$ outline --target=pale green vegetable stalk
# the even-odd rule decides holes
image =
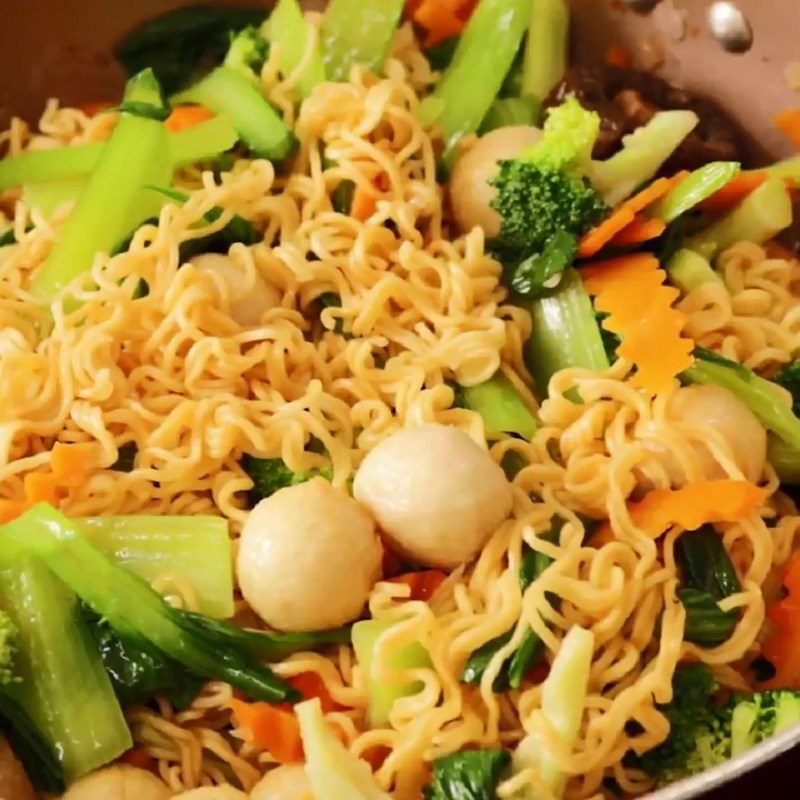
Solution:
[[[453,155],[455,146],[463,135],[476,132],[498,94],[515,57],[530,20],[531,0],[480,0],[461,35],[453,58],[433,92],[420,106],[420,116],[429,120],[434,117],[441,127],[445,142],[446,160]]]
[[[301,98],[307,97],[316,85],[325,81],[325,70],[321,54],[316,46],[307,57],[310,33],[301,8],[297,0],[279,0],[269,17],[262,26],[262,33],[267,40],[278,48],[281,74],[285,77],[289,76],[303,63],[303,69],[296,82],[297,91]]]
[[[515,433],[530,441],[537,428],[536,419],[515,387],[501,372],[488,380],[475,386],[467,387],[459,387],[458,394],[461,405],[479,414],[483,421],[485,435],[489,439],[496,439],[508,433]]]
[[[531,314],[533,326],[527,353],[528,366],[533,376],[537,395],[540,399],[547,396],[550,378],[558,371],[572,367],[579,367],[601,371],[609,368],[609,364],[591,301],[577,272],[571,269],[564,272],[563,277],[558,287],[526,304]]]
[[[688,294],[700,286],[707,283],[723,283],[722,278],[713,268],[707,259],[695,251],[684,248],[675,253],[665,266],[671,283],[681,290],[682,294]]]
[[[699,119],[694,112],[685,110],[657,112],[649,122],[624,138],[622,150],[607,160],[592,162],[589,176],[592,183],[608,205],[615,206],[630,195],[640,186],[651,180],[698,123]]]
[[[562,79],[566,68],[569,24],[569,12],[564,0],[533,0],[524,59],[522,83],[522,94],[530,96],[541,102]]]
[[[592,632],[574,625],[566,634],[542,687],[541,714],[560,737],[564,746],[571,749],[576,741],[586,701],[591,663],[594,650],[594,636]],[[512,764],[516,773],[532,768],[557,798],[563,794],[567,778],[538,735],[534,732],[521,741],[513,756]],[[530,787],[520,796],[521,800],[536,800],[536,792]]]
[[[119,121],[104,148],[98,162],[44,265],[33,281],[32,292],[46,303],[79,275],[90,269],[96,252],[109,252],[145,219],[157,211],[161,201],[152,197],[152,209],[143,199],[142,186],[152,183],[159,184],[169,182],[171,170],[166,129],[161,121],[137,112],[122,111]],[[164,108],[158,84],[151,70],[147,70],[130,79],[123,100],[131,106],[160,110]]]
[[[754,242],[760,244],[772,238],[793,223],[793,213],[791,196],[782,178],[771,178],[748,195],[736,208],[704,230],[685,241],[685,247],[698,251],[710,259],[722,250],[740,241]]]
[[[353,66],[360,65],[374,72],[380,72],[389,49],[404,6],[403,0],[331,0],[328,4],[321,28],[322,56],[327,78],[334,81],[347,81]]]
[[[132,747],[131,735],[75,596],[42,562],[6,540],[0,542],[0,596],[19,633],[19,647],[16,659],[16,672],[22,680],[4,687],[28,713],[58,753],[66,778],[72,780],[104,765]]]
[[[248,149],[255,156],[272,160],[283,160],[292,150],[296,142],[294,135],[252,82],[241,71],[221,65],[198,82],[171,98],[175,103],[199,103],[217,114],[227,116]]]
[[[232,555],[227,520],[221,517],[205,516],[164,516],[131,515],[83,518],[88,537],[96,547],[149,583],[171,573],[187,581],[197,593],[201,603],[200,611],[216,618],[229,618],[234,614],[232,563]]]
[[[740,171],[740,165],[735,162],[712,162],[696,170],[682,180],[658,203],[648,212],[652,217],[659,218],[667,222],[671,222],[690,210],[722,188]]]
[[[770,434],[768,440],[768,447],[767,460],[775,469],[781,483],[792,485],[800,485],[800,447],[790,445],[774,434]]]
[[[781,161],[777,162],[763,169],[766,172],[772,177],[792,178],[796,180],[800,180],[800,155]]]
[[[372,774],[370,767],[347,750],[326,723],[321,708],[320,700],[316,698],[297,704],[294,709],[299,723],[306,761],[306,772],[312,789],[314,800],[391,800],[390,796],[379,788]]]
[[[496,99],[492,104],[486,116],[482,121],[478,133],[485,133],[502,127],[518,125],[530,125],[539,114],[539,103],[533,97],[505,97]]]
[[[367,684],[368,704],[368,720],[371,727],[382,727],[388,724],[389,715],[396,700],[415,694],[423,688],[419,680],[403,681],[392,681],[376,679],[372,674],[375,661],[375,651],[380,637],[394,626],[397,622],[371,619],[354,623],[352,630],[352,643]],[[430,666],[430,658],[428,652],[417,641],[402,646],[387,655],[384,665],[392,671],[401,671]]]

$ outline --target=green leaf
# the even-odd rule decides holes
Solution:
[[[733,564],[724,546],[720,536],[711,525],[705,525],[696,530],[683,532],[676,544],[676,557],[682,569],[686,585],[692,588],[708,593],[718,600],[725,598],[740,591],[740,584]]]
[[[510,754],[505,749],[468,750],[454,753],[433,762],[434,777],[430,784],[423,789],[423,800],[494,800],[496,789],[503,773],[510,764]]]
[[[519,295],[525,297],[535,297],[548,287],[554,277],[559,275],[571,266],[577,252],[577,237],[573,234],[563,230],[558,230],[546,245],[542,253],[532,255],[521,262],[514,272],[511,282],[512,289]]]
[[[684,631],[684,640],[703,646],[715,647],[728,639],[736,626],[737,618],[733,612],[722,610],[713,596],[709,593],[694,588],[686,587],[678,591],[678,597],[686,610],[686,617]]]

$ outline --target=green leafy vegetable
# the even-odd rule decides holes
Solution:
[[[694,351],[695,363],[681,374],[682,379],[691,383],[710,384],[717,385],[729,390],[748,406],[763,424],[790,446],[800,449],[800,419],[793,413],[791,408],[783,403],[775,384],[758,376],[746,367],[723,357],[712,351],[697,346]]]
[[[500,97],[493,102],[481,124],[478,133],[483,134],[502,127],[521,125],[531,125],[538,116],[538,104],[532,97]]]
[[[535,417],[511,382],[500,373],[478,385],[470,387],[456,386],[456,394],[454,405],[475,411],[482,417],[485,434],[489,439],[498,438],[504,434],[515,433],[527,440],[531,439],[537,428]]]
[[[562,230],[557,230],[545,245],[542,252],[528,257],[519,264],[514,271],[511,280],[511,286],[515,293],[523,297],[534,297],[540,294],[554,280],[559,280],[559,276],[572,264],[578,249],[577,237],[573,234]]]
[[[31,290],[44,301],[49,301],[76,277],[90,268],[97,252],[109,253],[143,221],[157,213],[160,201],[150,193],[143,192],[143,186],[149,183],[161,184],[169,180],[171,173],[167,138],[163,124],[151,118],[123,113],[103,150],[100,158],[44,265],[34,279]],[[129,81],[125,94],[126,101],[157,106],[162,103],[159,87],[151,71],[147,71],[136,76]]]
[[[305,64],[302,74],[297,78],[296,87],[301,98],[307,97],[316,85],[325,81],[325,71],[321,54],[316,46],[310,56],[306,59],[307,44],[310,33],[301,8],[297,0],[279,0],[269,17],[262,27],[262,32],[268,41],[279,48],[279,61],[281,74],[286,77],[293,73],[301,64]]]
[[[703,646],[716,646],[728,639],[736,626],[737,618],[733,612],[721,610],[714,596],[708,592],[689,587],[679,589],[677,595],[686,610],[686,617],[684,629],[684,640]]]
[[[554,87],[561,81],[565,71],[567,60],[569,13],[565,0],[533,0],[531,7],[530,25],[527,37],[523,70],[522,93],[543,101]]]
[[[692,209],[727,184],[740,170],[740,164],[735,162],[712,162],[698,169],[682,180],[659,202],[650,211],[651,215],[667,222],[671,222]]]
[[[609,366],[600,329],[597,323],[591,301],[577,272],[571,269],[566,271],[558,287],[531,301],[528,307],[531,313],[533,328],[526,356],[529,368],[534,378],[536,392],[539,399],[546,398],[550,379],[556,372],[569,367],[579,367],[596,370],[604,370]]]
[[[740,591],[740,583],[729,555],[723,544],[720,536],[711,525],[705,525],[696,530],[683,532],[676,544],[676,558],[682,569],[688,586],[710,593],[717,601]]]
[[[333,471],[329,468],[317,469],[297,473],[293,472],[281,458],[271,458],[265,459],[245,454],[240,462],[243,470],[253,480],[254,486],[249,492],[249,498],[252,505],[270,496],[280,489],[305,482],[316,476],[320,476],[330,479]]]
[[[130,76],[151,67],[167,93],[173,93],[184,87],[220,63],[228,49],[231,33],[251,25],[258,25],[264,19],[264,12],[258,9],[199,5],[178,9],[148,19],[124,37],[114,48],[114,55]]]
[[[0,247],[11,245],[16,243],[16,239],[13,227],[9,227],[0,234]]]
[[[768,441],[767,460],[774,468],[782,484],[795,485],[800,484],[800,449],[787,444],[773,434],[769,434]]]
[[[270,702],[297,699],[297,693],[253,656],[252,650],[241,645],[242,640],[265,637],[265,646],[272,643],[270,635],[248,634],[224,623],[172,607],[143,581],[91,545],[79,521],[70,519],[46,504],[39,504],[3,528],[3,536],[36,555],[96,613],[101,616],[122,636],[143,637],[167,657],[179,662],[193,673],[227,682],[253,697]]]
[[[447,68],[452,61],[459,43],[460,36],[452,36],[426,49],[425,54],[432,68],[441,71]]]
[[[793,217],[791,196],[782,178],[771,178],[763,183],[740,202],[733,210],[704,230],[689,238],[685,243],[688,248],[699,252],[710,259],[722,250],[740,241],[754,242],[760,244],[772,238],[791,225]]]
[[[668,261],[665,268],[669,277],[670,283],[680,289],[683,294],[687,294],[702,285],[708,283],[723,283],[722,278],[713,268],[707,259],[695,251],[684,248],[677,251]]]
[[[667,160],[700,121],[695,112],[684,110],[660,111],[646,124],[624,138],[622,150],[607,160],[593,162],[590,175],[592,183],[608,205],[615,206],[634,192],[637,188],[652,179]]]
[[[468,750],[462,751],[437,759],[433,764],[433,778],[430,784],[423,789],[423,800],[494,800],[496,788],[504,771],[508,768],[511,758],[508,751],[499,749]]]
[[[779,372],[773,377],[773,381],[784,388],[789,391],[792,397],[792,409],[795,415],[800,415],[800,358],[783,366]]]
[[[232,35],[230,45],[223,62],[224,66],[238,72],[258,87],[258,76],[267,57],[269,48],[265,39],[257,27],[249,26]]]
[[[516,55],[528,25],[530,12],[530,0],[480,0],[458,40],[453,57],[431,95],[424,101],[420,110],[421,116],[439,122],[445,142],[445,160],[449,161],[454,154],[457,143],[465,135],[477,131],[499,92]]]
[[[352,66],[361,65],[375,73],[381,70],[403,10],[403,0],[384,0],[380,3],[375,3],[371,0],[332,0],[328,4],[321,30],[322,59],[328,79],[336,81],[348,81]]]

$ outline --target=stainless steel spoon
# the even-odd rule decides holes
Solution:
[[[727,0],[718,0],[710,6],[708,13],[708,22],[713,35],[722,46],[730,52],[739,53],[747,51],[753,43],[753,33],[752,28],[746,16],[737,7],[734,3]]]

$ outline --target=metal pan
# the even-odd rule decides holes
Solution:
[[[738,0],[738,7],[747,15],[754,34],[753,46],[745,53],[733,54],[722,49],[708,30],[707,15],[711,0],[661,0],[650,13],[638,13],[630,9],[631,0],[573,0],[573,52],[582,62],[602,59],[612,43],[624,44],[638,66],[649,67],[687,89],[714,99],[738,121],[767,159],[788,156],[793,148],[772,126],[771,118],[781,108],[800,105],[800,91],[788,85],[793,63],[800,65],[800,47],[797,37],[800,15],[799,0]],[[13,114],[36,120],[48,97],[58,97],[67,103],[116,98],[123,83],[123,76],[110,55],[111,45],[124,33],[140,21],[168,9],[191,4],[193,0],[140,0],[124,3],[119,0],[80,0],[66,3],[55,0],[34,0],[28,3],[3,1],[3,28],[7,33],[0,48],[0,126]],[[655,792],[651,800],[681,800],[698,796],[742,776],[800,744],[800,724],[724,764]],[[735,787],[729,788],[725,797],[735,796]]]

